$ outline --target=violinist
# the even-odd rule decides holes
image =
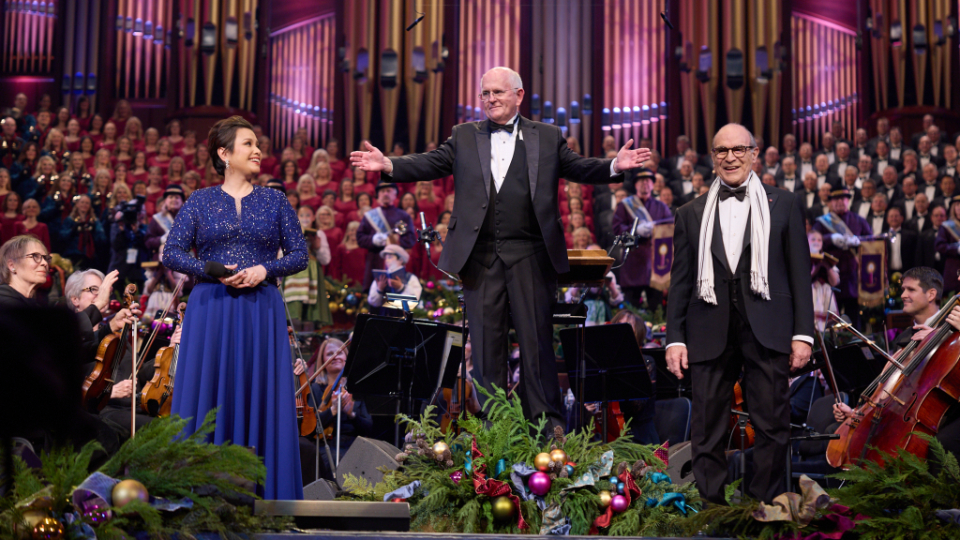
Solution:
[[[314,366],[309,368],[300,360],[294,370],[294,375],[298,376],[305,371],[310,375],[312,370],[330,361],[321,375],[311,383],[310,391],[315,398],[320,410],[319,419],[321,428],[325,429],[326,439],[333,455],[336,451],[336,441],[338,425],[340,434],[339,445],[339,458],[343,458],[357,436],[369,436],[373,426],[373,421],[363,401],[357,400],[343,387],[345,380],[341,378],[336,388],[332,386],[337,380],[343,370],[348,352],[343,346],[343,342],[334,338],[328,338],[320,345]],[[313,438],[301,437],[300,442],[301,469],[305,485],[314,480],[316,445]],[[321,476],[333,480],[332,472],[336,465],[329,463],[326,452],[321,451]],[[311,410],[303,414],[312,414]]]
[[[896,352],[892,354],[896,358],[900,352],[911,340],[922,341],[934,330],[929,324],[938,311],[943,290],[943,279],[934,269],[926,267],[915,267],[904,273],[902,283],[903,291],[901,295],[904,305],[903,311],[914,317],[914,326],[901,332],[892,344]],[[948,451],[960,456],[960,405],[956,404],[946,412],[935,437]],[[854,414],[854,410],[844,404],[834,404],[834,418],[841,423]],[[960,330],[960,306],[954,308],[945,320],[956,330]],[[884,369],[892,369],[891,364]]]

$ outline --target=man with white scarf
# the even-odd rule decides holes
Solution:
[[[692,422],[693,470],[702,498],[715,504],[725,504],[724,487],[727,481],[727,461],[723,453],[727,442],[730,400],[735,382],[743,375],[742,384],[756,434],[754,475],[745,492],[767,503],[787,489],[784,480],[789,434],[790,410],[788,388],[789,371],[800,369],[810,360],[814,331],[809,249],[806,237],[801,199],[793,194],[763,184],[752,169],[758,153],[753,135],[740,124],[727,124],[714,137],[712,155],[718,178],[707,194],[680,208],[677,214],[674,240],[675,252],[667,314],[667,361],[669,370],[681,379],[689,367],[693,397]]]

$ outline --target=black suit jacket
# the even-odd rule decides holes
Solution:
[[[394,165],[393,175],[384,175],[385,181],[410,182],[453,175],[456,198],[448,226],[448,234],[438,266],[449,272],[459,273],[472,252],[485,217],[492,178],[490,163],[490,137],[487,120],[462,124],[454,126],[450,137],[432,152],[390,158]],[[532,121],[521,117],[519,123],[525,146],[529,184],[534,209],[551,262],[559,274],[569,270],[564,233],[558,205],[558,184],[560,178],[582,183],[603,184],[619,181],[619,176],[610,178],[611,159],[587,158],[578,155],[568,148],[561,130],[556,126]]]
[[[764,300],[750,291],[749,282],[750,233],[745,234],[745,245],[739,271],[748,321],[757,339],[763,346],[781,353],[790,353],[793,335],[814,336],[813,307],[810,272],[811,264],[801,201],[795,195],[775,187],[764,186],[770,209],[770,235],[768,276],[771,300]],[[667,312],[667,343],[685,343],[690,362],[704,362],[718,357],[726,346],[730,308],[729,289],[723,279],[728,266],[723,247],[719,223],[715,221],[712,255],[714,259],[715,288],[718,305],[711,305],[699,298],[696,289],[699,249],[699,233],[707,197],[700,197],[678,209],[674,238],[674,258]]]
[[[919,228],[919,221],[916,215],[908,220],[906,220],[903,226],[904,229],[909,229],[921,233],[928,231],[933,230],[933,225],[929,209],[924,220],[923,226]],[[933,232],[936,233],[935,229]]]
[[[901,226],[899,239],[900,243],[900,253],[903,266],[902,271],[905,271],[918,265],[920,258],[920,234],[904,226]],[[892,246],[888,243],[888,253],[891,253]],[[889,254],[887,258],[889,265],[891,258]]]

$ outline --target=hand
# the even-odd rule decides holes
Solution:
[[[129,379],[125,379],[113,385],[110,397],[112,399],[117,399],[128,398],[132,396],[132,381]]]
[[[353,411],[355,403],[350,393],[344,391],[341,397],[341,410],[351,418],[356,417]]]
[[[263,265],[259,265],[245,269],[239,274],[244,276],[241,284],[237,285],[237,288],[251,288],[257,286],[267,278],[267,271]]]
[[[794,340],[792,343],[792,351],[790,355],[790,367],[791,371],[799,370],[809,362],[812,352],[810,344],[804,341]]]
[[[181,341],[182,329],[182,325],[178,325],[175,330],[171,336],[170,341],[171,346],[179,344]]]
[[[853,411],[850,407],[845,404],[841,403],[835,403],[833,407],[833,411],[834,417],[837,422],[844,422],[845,420],[853,415]]]
[[[298,358],[294,365],[294,375],[298,377],[306,372],[306,364],[302,358]]]
[[[837,247],[843,249],[847,247],[846,237],[840,234],[835,233],[830,235],[830,239],[833,244]]]
[[[683,379],[683,375],[682,370],[688,369],[688,359],[687,348],[683,345],[666,348],[666,358],[668,370],[679,379]]]
[[[385,274],[381,274],[376,278],[378,291],[382,294],[386,292],[387,279]]]
[[[913,328],[915,332],[911,339],[914,341],[921,341],[927,337],[934,329],[924,324],[920,324],[918,325],[914,325]],[[948,317],[948,322],[950,322],[950,318],[954,313],[952,310]],[[960,324],[960,321],[955,321],[950,324],[955,325]],[[957,325],[953,327],[958,328]]]
[[[137,303],[132,303],[129,309],[122,309],[110,320],[110,326],[111,332],[116,333],[121,331],[125,324],[135,324],[138,317],[142,315],[142,312]]]
[[[960,330],[960,306],[955,306],[947,316],[947,321],[955,330]]]
[[[597,414],[599,411],[599,404],[596,402],[585,403],[584,407],[589,413],[593,414]]]
[[[379,233],[374,234],[372,238],[372,243],[377,246],[385,246],[387,243],[388,237],[387,233],[377,232]]]
[[[614,171],[618,173],[628,169],[641,167],[645,162],[649,160],[652,154],[650,150],[646,148],[629,149],[635,141],[631,138],[619,151],[616,159],[614,163]]]
[[[118,270],[114,270],[106,275],[99,286],[99,291],[97,296],[93,303],[102,313],[109,306],[110,298],[114,284],[117,282],[119,274]]]
[[[848,236],[850,237],[846,237],[847,248],[848,247],[852,248],[860,246],[860,242],[861,243],[859,238],[855,236]]]
[[[356,151],[351,153],[350,158],[351,166],[360,168],[362,170],[370,172],[383,172],[389,175],[392,174],[393,168],[392,162],[383,156],[382,152],[367,141],[363,141],[363,145],[364,151]]]
[[[219,278],[219,281],[223,284],[232,287],[238,287],[240,283],[242,283],[244,277],[241,271],[231,276],[223,277]],[[230,265],[225,265],[225,268],[229,270],[236,270],[237,266],[235,263]]]
[[[655,225],[651,222],[646,222],[639,224],[636,230],[636,234],[644,238],[648,238],[652,236],[652,232]]]
[[[395,291],[401,291],[404,289],[404,285],[402,281],[399,277],[393,277],[388,280],[391,288]]]

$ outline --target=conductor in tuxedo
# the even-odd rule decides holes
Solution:
[[[481,77],[480,98],[488,120],[454,125],[451,136],[436,149],[428,153],[385,158],[379,150],[365,142],[365,150],[351,153],[352,164],[366,171],[379,171],[395,182],[410,182],[453,175],[456,196],[439,267],[461,277],[474,357],[474,379],[487,387],[493,383],[505,389],[507,381],[509,314],[516,328],[521,358],[519,392],[526,417],[532,420],[546,414],[548,434],[563,423],[561,394],[552,342],[551,310],[556,298],[557,276],[569,268],[558,202],[559,178],[582,183],[605,184],[618,181],[622,171],[639,167],[651,157],[649,149],[631,149],[632,139],[619,150],[616,159],[583,158],[569,149],[559,127],[529,120],[518,115],[524,92],[520,76],[510,68],[496,67]]]
[[[715,182],[707,194],[680,208],[676,217],[671,291],[668,299],[666,360],[670,371],[680,378],[689,366],[693,394],[692,427],[693,471],[702,497],[716,504],[724,504],[724,487],[727,477],[727,462],[724,456],[728,430],[729,405],[735,383],[741,377],[751,422],[757,433],[754,456],[758,467],[745,492],[767,503],[784,491],[785,463],[790,433],[789,372],[801,368],[810,360],[814,331],[809,254],[801,198],[777,188],[763,185],[752,169],[758,153],[753,135],[740,124],[727,124],[714,137],[712,155],[719,182]]]

